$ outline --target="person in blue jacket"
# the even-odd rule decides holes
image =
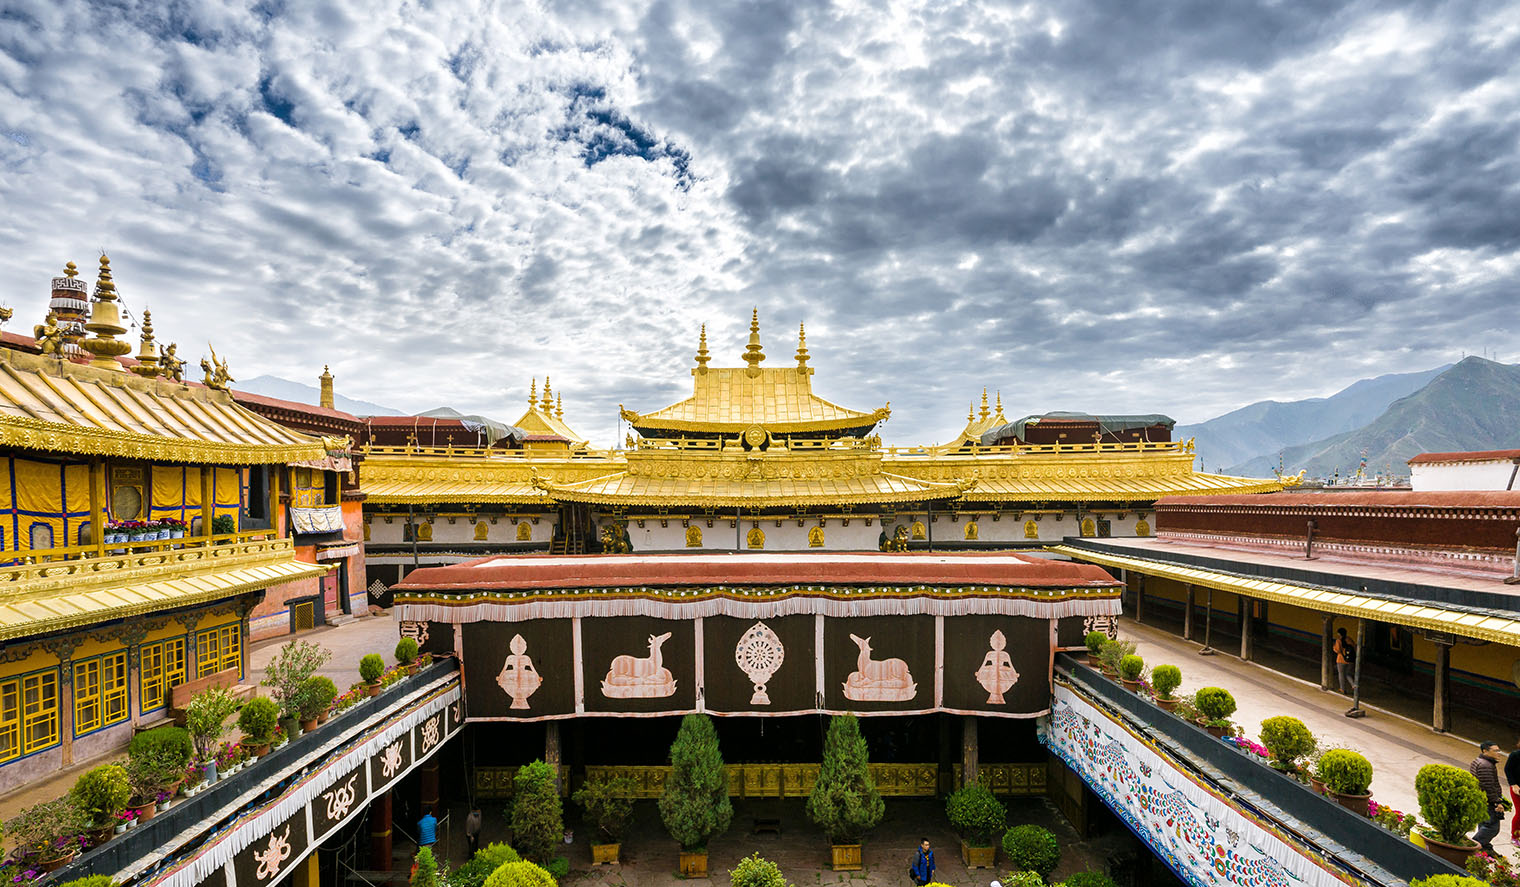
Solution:
[[[437,820],[430,808],[425,808],[424,814],[418,824],[418,842],[420,847],[430,847],[436,843],[436,834]]]
[[[933,876],[936,866],[933,851],[927,838],[923,838],[917,850],[914,861],[910,867],[910,874],[915,884],[920,887],[933,881]]]

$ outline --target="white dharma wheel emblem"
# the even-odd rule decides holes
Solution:
[[[784,662],[784,647],[779,637],[762,622],[757,622],[741,637],[735,649],[736,664],[747,675],[754,685],[754,693],[750,701],[751,705],[770,705],[770,700],[766,692],[766,684]]]

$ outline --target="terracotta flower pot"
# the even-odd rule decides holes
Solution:
[[[253,749],[254,754],[259,758],[263,758],[271,752],[272,744],[267,742],[256,746]]]
[[[1177,709],[1179,701],[1175,698],[1163,699],[1158,697],[1154,699],[1155,704],[1162,709],[1166,711],[1173,712]]]
[[[77,855],[77,850],[71,849],[64,854],[53,859],[39,860],[36,861],[37,870],[44,873],[52,872],[68,864],[74,860]]]
[[[1125,689],[1136,693],[1140,692],[1141,684],[1139,680],[1121,679],[1121,682]]]
[[[1477,843],[1468,839],[1469,846],[1449,844],[1431,836],[1427,833],[1423,833],[1419,835],[1428,850],[1439,857],[1451,863],[1460,869],[1465,869],[1467,860],[1480,849]]]
[[[861,844],[831,844],[831,865],[833,871],[858,871],[862,869],[862,863]]]
[[[378,696],[381,688],[378,682],[365,684],[366,697],[373,697]]]
[[[1367,817],[1369,813],[1369,805],[1370,793],[1358,794],[1345,794],[1338,792],[1332,792],[1333,796],[1337,803],[1346,809],[1356,813],[1361,816]]]
[[[328,721],[329,713],[325,711],[320,714],[316,720],[318,725],[324,724]]]
[[[1312,775],[1311,774],[1310,779],[1311,788],[1317,793],[1323,795],[1328,793],[1324,781],[1316,776]]]
[[[310,732],[315,729],[319,721],[316,717],[311,719],[303,719],[301,722],[301,729],[302,733]]]
[[[145,823],[153,819],[157,812],[157,802],[138,806],[138,819],[140,823]]]
[[[1087,655],[1087,664],[1091,667],[1096,668],[1100,668],[1102,664],[1100,658],[1096,655],[1089,652]]]
[[[1227,728],[1211,726],[1205,719],[1199,718],[1194,721],[1198,726],[1204,729],[1212,736],[1216,738],[1222,738],[1225,734]]]

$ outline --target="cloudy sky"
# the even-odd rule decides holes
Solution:
[[[267,373],[310,383],[330,363],[342,392],[412,412],[443,404],[515,420],[533,376],[551,375],[573,426],[610,443],[619,402],[645,412],[684,396],[700,322],[719,363],[738,364],[751,307],[758,306],[770,362],[788,363],[805,320],[820,394],[866,410],[890,400],[889,442],[936,442],[954,434],[983,385],[1002,391],[1009,415],[1052,409],[1165,413],[1193,422],[1257,399],[1325,395],[1363,376],[1431,367],[1486,348],[1514,361],[1520,250],[1520,3],[1141,0],[1030,3],[476,2],[107,2],[0,0],[0,301],[18,310],[9,330],[28,330],[44,314],[49,279],[70,258],[89,270],[104,248],[129,307],[153,309],[156,331],[198,360],[209,339],[243,379]]]

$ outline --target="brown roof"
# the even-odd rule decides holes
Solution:
[[[234,399],[241,403],[248,403],[343,421],[357,424],[361,421],[358,417],[343,411],[251,393],[234,389],[230,391]]]
[[[1408,460],[1408,464],[1463,462],[1512,461],[1520,460],[1520,449],[1504,450],[1431,453],[1420,454]]]
[[[1520,507],[1520,491],[1452,491],[1418,492],[1406,490],[1308,493],[1278,493],[1257,495],[1185,496],[1166,497],[1157,501],[1156,506],[1160,510],[1172,506],[1247,506],[1263,509],[1321,507],[1422,507],[1445,508],[1478,507]]]

